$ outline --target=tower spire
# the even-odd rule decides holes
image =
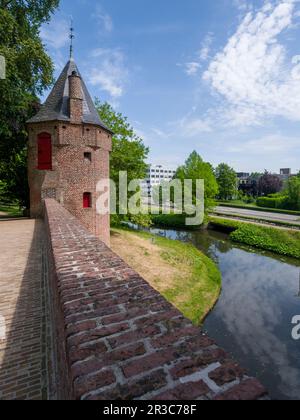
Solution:
[[[75,38],[74,31],[73,23],[73,19],[71,19],[70,34],[69,36],[70,40],[70,58],[72,61],[73,57],[73,39]]]

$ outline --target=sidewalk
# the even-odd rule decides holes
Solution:
[[[42,399],[47,399],[48,395],[46,353],[46,300],[43,282],[43,253],[42,238],[43,222],[25,219],[13,221],[0,221],[0,396],[0,400],[23,399],[31,400]]]

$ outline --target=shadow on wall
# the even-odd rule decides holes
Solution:
[[[27,234],[31,236],[31,243],[26,264],[22,278],[17,272],[21,274],[22,268],[17,258],[13,265],[12,276],[5,276],[1,289],[5,288],[2,302],[0,306],[2,314],[5,318],[6,335],[5,340],[0,340],[0,400],[27,400],[48,399],[53,390],[49,389],[49,382],[48,373],[51,369],[51,363],[50,326],[47,302],[48,298],[45,285],[44,258],[45,254],[43,245],[44,227],[41,219],[34,222],[34,229],[30,230],[29,224],[24,237],[26,238]],[[20,243],[15,246],[23,249],[19,252],[24,252],[20,237]]]

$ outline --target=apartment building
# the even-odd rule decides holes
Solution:
[[[160,185],[164,182],[171,182],[174,177],[176,173],[175,169],[164,165],[160,165],[150,164],[147,170],[147,176],[145,180],[141,183],[142,192],[143,196],[151,198],[152,194],[153,188]]]

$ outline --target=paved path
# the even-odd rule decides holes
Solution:
[[[266,220],[272,222],[282,222],[295,224],[300,226],[300,216],[296,215],[292,215],[276,213],[244,209],[225,207],[219,206],[214,210],[218,213],[230,216],[234,215],[238,215],[242,217],[246,217],[255,218],[262,220]]]
[[[46,342],[46,300],[43,275],[42,236],[43,225],[41,221],[25,220],[17,221],[0,221],[0,400],[23,399],[47,399],[47,383]]]

